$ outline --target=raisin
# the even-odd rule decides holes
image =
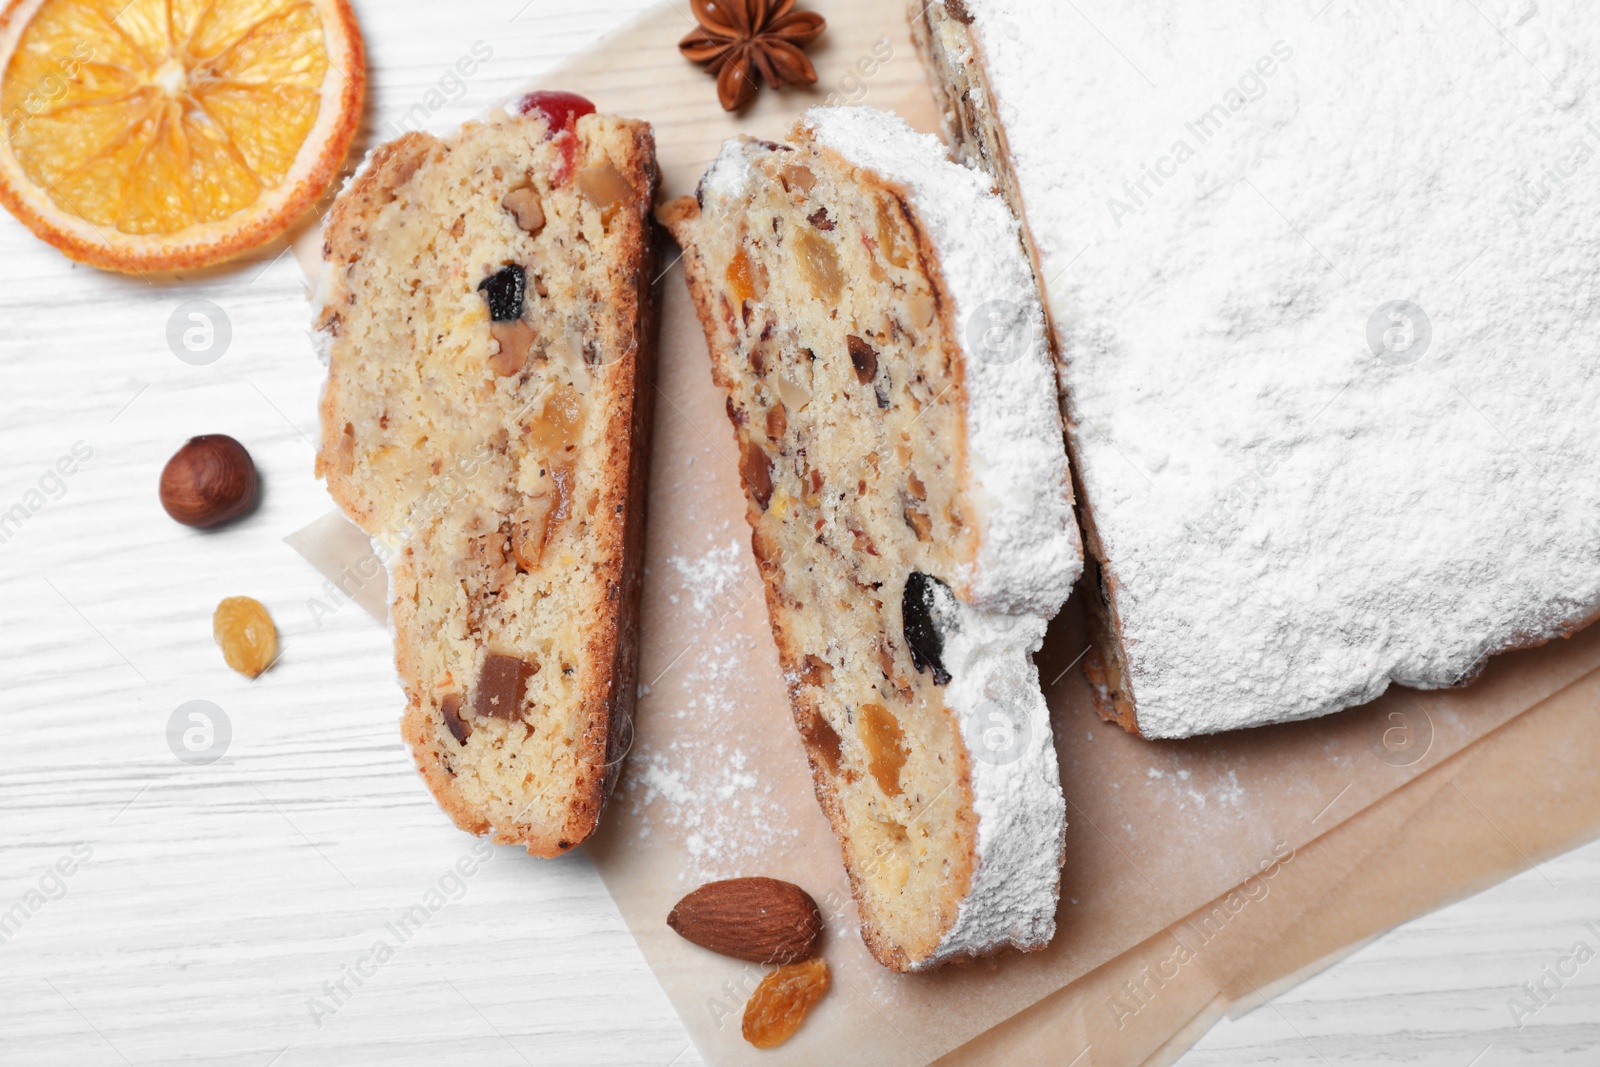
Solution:
[[[831,231],[835,229],[835,223],[829,218],[825,208],[820,208],[808,217],[808,222],[819,230],[826,231]]]
[[[934,681],[938,685],[946,685],[951,677],[942,663],[944,641],[936,617],[938,596],[952,596],[944,583],[920,572],[913,572],[908,579],[902,599],[902,614],[905,640],[918,673],[928,668],[932,669]]]
[[[878,353],[861,337],[854,335],[847,335],[847,348],[858,379],[861,384],[869,384],[877,377],[878,361]]]
[[[758,986],[745,1007],[742,1024],[742,1033],[746,1040],[755,1047],[764,1049],[776,1047],[791,1037],[799,1028],[807,1014],[828,990],[830,983],[830,973],[826,960],[815,958],[804,962],[782,966],[769,973]]]
[[[488,303],[492,322],[508,322],[518,319],[522,315],[526,289],[526,273],[519,265],[511,264],[483,280],[478,287],[479,291],[484,292]]]

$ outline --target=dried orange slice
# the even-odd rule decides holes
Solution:
[[[14,0],[0,16],[0,202],[33,231],[74,259],[119,272],[169,271],[221,263],[280,234],[314,203],[338,172],[359,125],[365,89],[365,53],[347,0]]]

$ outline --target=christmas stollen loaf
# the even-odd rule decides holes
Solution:
[[[1347,17],[1264,0],[1077,5],[1045,0],[910,0],[913,35],[929,69],[951,144],[1000,185],[1025,224],[1055,335],[1081,519],[1098,590],[1089,600],[1095,650],[1085,662],[1105,716],[1147,737],[1174,738],[1319,716],[1375,699],[1392,684],[1430,689],[1469,683],[1495,655],[1572,634],[1600,614],[1600,443],[1591,415],[1600,405],[1600,304],[1594,297],[1600,188],[1588,170],[1600,133],[1576,104],[1600,92],[1600,24],[1579,0],[1462,9],[1454,0],[1385,3],[1379,17]]]

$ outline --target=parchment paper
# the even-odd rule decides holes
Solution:
[[[939,1061],[941,1067],[997,1063],[1072,1062],[1074,1067],[1171,1064],[1225,1014],[1240,1014],[1339,960],[1373,937],[1409,919],[1505,879],[1552,855],[1600,836],[1600,778],[1592,770],[1600,756],[1600,735],[1592,727],[1600,695],[1599,672],[1587,676],[1305,847],[1271,871],[1227,895],[1245,901],[1236,912],[1221,898]]]
[[[1373,705],[1326,719],[1189,742],[1143,742],[1097,720],[1076,665],[1086,645],[1076,598],[1054,625],[1039,660],[1052,712],[1070,823],[1057,938],[1051,948],[916,977],[893,976],[872,961],[861,944],[835,842],[812,797],[802,750],[789,716],[743,514],[732,437],[678,265],[666,271],[642,629],[642,682],[634,747],[601,832],[585,847],[707,1063],[802,1064],[836,1059],[887,1064],[925,1065],[1074,983],[1011,1030],[1019,1033],[1048,1019],[1105,1012],[1105,992],[1168,957],[1178,940],[1168,929],[1276,861],[1275,880],[1305,869],[1306,846],[1600,665],[1600,632],[1506,658],[1469,690],[1428,694],[1395,691]],[[812,0],[831,25],[814,56],[821,78],[815,90],[767,94],[742,117],[720,112],[711,78],[679,57],[674,44],[690,27],[686,6],[669,2],[539,82],[584,93],[606,111],[643,117],[654,123],[668,197],[690,191],[724,139],[738,132],[781,137],[805,107],[830,100],[889,106],[925,130],[937,125],[899,0]],[[809,889],[827,914],[834,989],[787,1046],[760,1053],[739,1036],[742,1005],[765,969],[718,957],[684,942],[666,928],[664,918],[680,895],[712,878],[754,874],[790,879]],[[1093,1063],[1135,1063],[1215,1016],[1221,990],[1204,967],[1184,967],[1178,980],[1134,1015],[1141,1037],[1111,1057],[1108,1043]],[[327,530],[298,544],[322,546],[319,568],[331,577],[358,560],[327,554]],[[1241,948],[1229,982],[1252,971],[1260,939]],[[1066,1045],[1042,1028],[1053,1063]],[[1248,908],[1236,920],[1241,931],[1257,927]]]

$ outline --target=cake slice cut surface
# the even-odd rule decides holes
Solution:
[[[315,328],[329,358],[318,468],[336,502],[391,555],[391,608],[398,672],[409,702],[402,729],[430,790],[461,828],[550,857],[574,847],[592,833],[631,737],[653,356],[651,208],[657,177],[652,134],[644,123],[598,115],[587,101],[564,94],[533,94],[488,121],[470,123],[448,138],[412,133],[378,149],[337,201],[327,227]]]
[[[688,277],[707,334],[715,381],[725,391],[771,623],[821,805],[837,833],[869,949],[887,968],[913,972],[1006,946],[1039,949],[1052,937],[1065,822],[1049,719],[1032,658],[1081,567],[1060,418],[1043,338],[1043,316],[1015,221],[986,178],[950,162],[938,142],[871,108],[819,108],[809,112],[789,144],[730,141],[693,196],[668,205],[660,212],[685,250]]]

